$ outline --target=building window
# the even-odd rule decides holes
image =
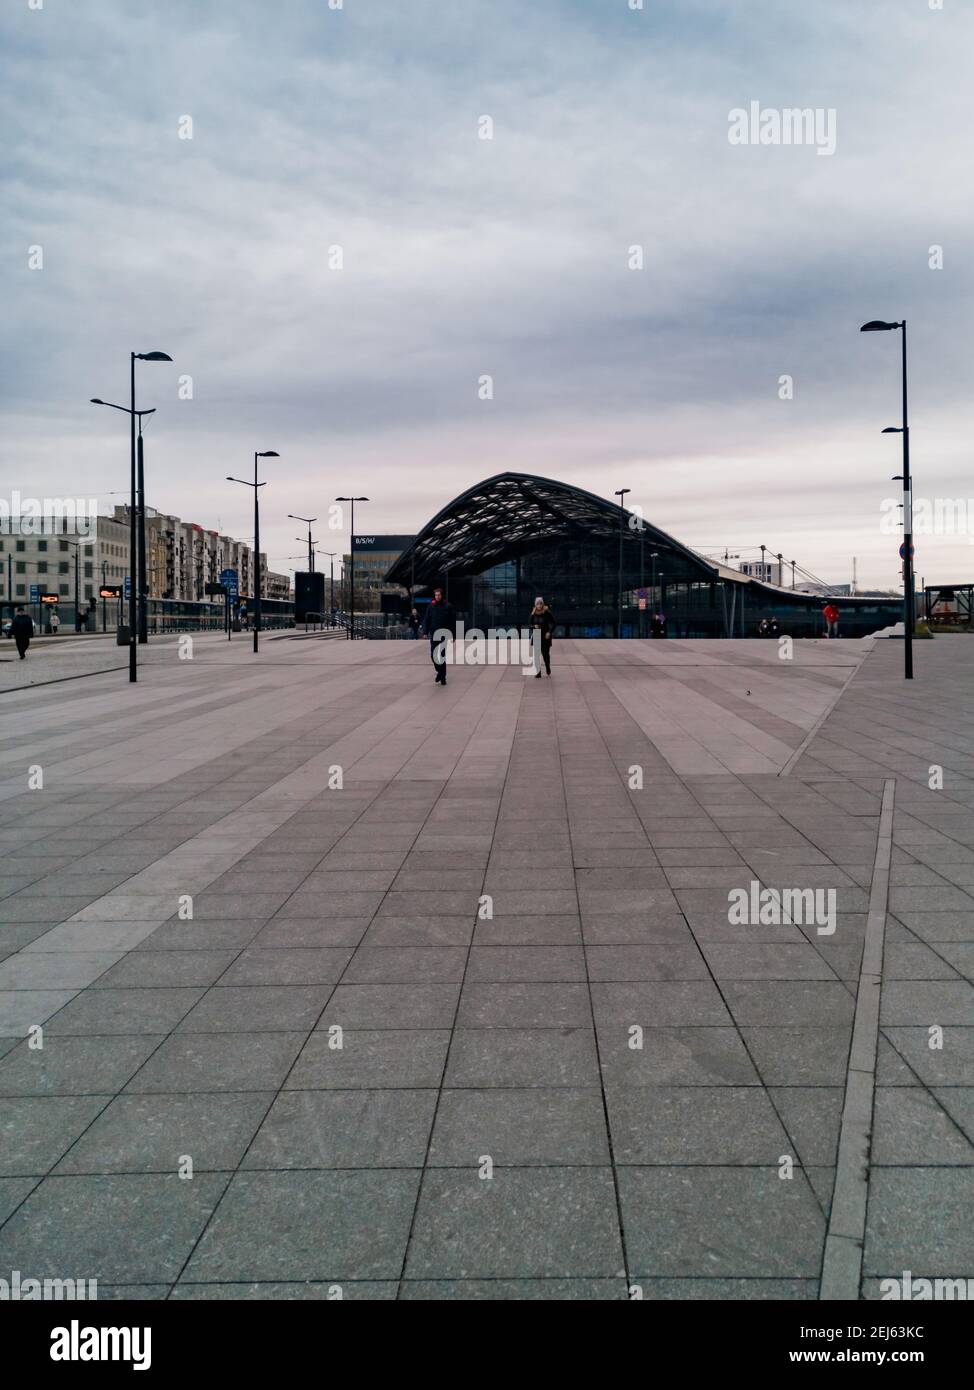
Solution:
[[[65,574],[69,573],[69,563],[64,561],[59,562],[59,574]]]
[[[23,561],[17,561],[15,564],[16,574],[26,574],[26,563]]]
[[[69,593],[69,586],[65,583],[61,583],[59,586],[59,593],[63,596],[67,596]]]
[[[15,546],[16,552],[21,553],[25,552],[26,544],[23,539],[16,539]]]
[[[84,571],[85,577],[89,578],[93,576],[93,567],[92,562],[85,562],[84,567]]]
[[[16,595],[19,597],[24,597],[26,590],[26,586],[23,584],[16,584]]]
[[[90,584],[85,584],[85,595],[86,599],[91,600],[93,597],[93,586]]]
[[[46,552],[48,548],[48,543],[46,539],[38,539],[38,550],[41,552]]]
[[[62,538],[59,542],[59,549],[62,553],[66,553],[68,550],[68,542]]]
[[[48,566],[46,561],[39,561],[37,564],[37,570],[39,574],[46,574],[48,570]]]

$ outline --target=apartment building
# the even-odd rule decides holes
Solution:
[[[76,590],[79,608],[83,611],[97,601],[98,590],[102,584],[121,584],[128,571],[129,535],[127,526],[112,518],[98,516],[92,524],[79,532],[77,521],[62,517],[28,518],[6,517],[0,525],[0,603],[30,605],[32,592],[57,596],[62,617],[73,621]]]

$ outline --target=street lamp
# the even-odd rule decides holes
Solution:
[[[91,545],[95,543],[95,538],[90,537],[75,541],[66,540],[66,544],[74,548],[75,564],[74,602],[75,624],[75,631],[80,633],[79,582],[79,552],[81,546]]]
[[[622,638],[623,596],[623,546],[625,517],[624,496],[632,489],[626,488],[621,488],[614,493],[620,500],[619,558],[618,563],[618,624],[617,633],[618,637]]]
[[[293,514],[288,514],[289,519],[295,519],[303,521],[308,524],[308,556],[309,572],[314,574],[314,544],[312,538],[311,525],[318,517],[308,518]]]
[[[259,649],[259,635],[261,624],[261,578],[259,524],[259,488],[267,483],[258,481],[258,459],[269,457],[281,457],[276,451],[254,452],[254,478],[253,483],[227,475],[227,480],[234,481],[253,488],[254,498],[254,561],[255,567],[253,652],[257,653]]]
[[[902,330],[901,348],[902,374],[902,427],[887,427],[882,433],[901,433],[903,437],[903,471],[901,477],[903,484],[903,519],[904,535],[903,542],[904,616],[904,679],[913,679],[914,578],[913,563],[911,478],[910,473],[907,376],[907,321],[893,322],[874,320],[861,326],[860,332],[868,332]]]
[[[354,627],[354,548],[355,542],[354,519],[354,506],[356,501],[363,502],[368,502],[370,498],[363,496],[341,496],[334,499],[339,502],[347,502],[351,503],[350,556],[350,628],[349,633],[350,637],[353,641],[355,634]]]
[[[147,353],[130,353],[130,405],[127,412],[130,417],[130,548],[129,571],[130,593],[129,618],[129,682],[137,682],[137,620],[139,608],[137,597],[139,576],[137,563],[139,554],[137,516],[137,437],[136,430],[137,414],[135,401],[136,361],[169,362],[173,360],[169,355],[158,351]],[[104,402],[95,400],[99,405]]]
[[[329,590],[329,604],[331,623],[333,628],[335,624],[334,580],[333,565],[334,559],[337,552],[322,552],[321,553],[327,556],[330,561]]]
[[[155,407],[147,410],[135,411],[138,422],[137,445],[137,478],[139,545],[137,567],[139,604],[138,619],[138,641],[139,645],[147,643],[147,596],[148,592],[146,554],[146,530],[143,439],[142,430],[142,417],[154,413]],[[92,398],[90,403],[105,406],[131,414],[129,408],[116,405],[97,398]]]

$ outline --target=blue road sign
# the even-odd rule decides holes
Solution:
[[[124,584],[123,595],[124,599],[129,600],[131,593],[131,583],[130,576],[126,575],[124,578]]]
[[[239,585],[238,572],[234,569],[228,568],[220,571],[219,578],[219,582],[224,585],[231,597],[235,597],[238,592]]]
[[[906,559],[907,547],[905,542],[899,546],[899,554],[901,559]],[[909,550],[910,558],[913,558],[915,551],[915,546],[911,543]]]
[[[29,601],[32,603],[38,603],[40,600],[40,587],[36,584],[31,584],[29,587]]]

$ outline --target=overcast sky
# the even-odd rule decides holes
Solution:
[[[841,583],[858,555],[860,583],[895,585],[897,538],[880,534],[880,501],[896,494],[900,441],[879,431],[899,421],[899,335],[856,332],[871,317],[909,320],[914,495],[970,499],[974,535],[969,71],[974,19],[963,0],[868,0],[643,0],[461,0],[193,0],[8,0],[4,7],[3,389],[2,492],[96,496],[107,511],[128,482],[128,445],[124,418],[86,404],[91,395],[126,403],[128,351],[166,350],[175,363],[140,367],[139,405],[159,407],[146,436],[149,504],[249,539],[250,495],[224,478],[247,471],[254,449],[276,449],[262,494],[262,536],[272,569],[295,568],[301,548],[289,511],[324,517],[336,493],[366,493],[358,531],[412,532],[463,488],[504,469],[538,472],[608,495],[624,485],[652,522],[705,551],[766,545]],[[835,109],[835,147],[730,144],[728,114],[750,105]],[[967,536],[917,538],[917,571],[929,580],[974,578],[974,550]],[[319,531],[325,550],[347,548],[347,533]],[[29,247],[43,247],[43,269],[29,269]],[[644,247],[644,269],[628,268],[633,245]],[[478,399],[478,380],[493,378],[493,400]],[[779,399],[781,376],[793,377],[794,399]],[[342,247],[344,269],[329,268],[331,247]],[[943,247],[943,269],[928,268],[933,246]],[[493,139],[478,138],[483,116],[493,120]]]

